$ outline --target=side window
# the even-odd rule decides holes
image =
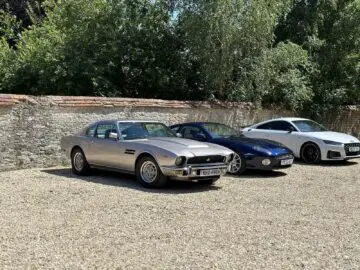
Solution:
[[[103,139],[109,139],[110,132],[117,133],[116,125],[114,124],[99,124],[97,127],[95,135],[96,138]]]
[[[295,130],[293,126],[289,123],[285,121],[274,121],[272,127],[273,130],[282,131],[291,131],[289,130],[293,131]]]
[[[177,133],[180,127],[180,126],[177,125],[170,128],[174,133]]]
[[[186,126],[182,128],[181,133],[183,137],[183,138],[192,139],[197,139],[196,136],[197,134],[201,134],[205,137],[206,136],[204,132],[198,127],[188,126]]]
[[[91,125],[93,126],[88,127],[86,131],[85,135],[89,137],[93,137],[95,133],[96,127],[96,125]]]
[[[270,123],[266,123],[261,125],[256,128],[257,129],[271,130],[272,128],[272,126],[273,122],[268,122]]]

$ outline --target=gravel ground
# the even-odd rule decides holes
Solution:
[[[210,268],[233,269],[246,268],[287,269],[291,268],[320,269],[360,269],[360,161],[344,164],[325,164],[318,166],[296,164],[290,169],[280,172],[250,172],[240,177],[224,177],[213,186],[209,187],[196,183],[173,183],[163,190],[146,190],[137,185],[133,177],[114,173],[96,172],[92,177],[75,177],[68,168],[34,169],[0,173],[0,269],[149,269],[199,269]]]

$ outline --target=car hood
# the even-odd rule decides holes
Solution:
[[[333,141],[341,143],[357,143],[360,141],[356,137],[343,133],[328,131],[324,131],[326,132],[304,132],[303,134],[310,137],[314,137],[322,140],[326,140]]]
[[[274,141],[263,139],[251,138],[243,136],[241,137],[237,137],[223,138],[215,139],[211,142],[222,144],[228,146],[233,149],[236,148],[245,149],[248,149],[244,151],[248,151],[251,149],[255,146],[260,146],[265,149],[269,151],[274,155],[280,155],[285,154],[292,153],[292,151],[282,144]]]
[[[156,147],[161,148],[174,153],[178,155],[191,156],[216,155],[228,155],[234,153],[230,149],[216,144],[200,142],[193,140],[186,139],[174,137],[175,138],[169,137],[156,137],[154,138],[150,138],[139,141],[137,143]]]
[[[253,149],[256,146],[260,146],[265,149],[269,151],[273,155],[282,155],[292,153],[292,151],[288,148],[282,144],[274,141],[263,139],[248,138],[248,137],[243,136],[241,137],[235,137],[215,139],[211,142],[217,143],[228,146],[230,148],[234,150],[235,149],[239,149],[243,151],[249,152],[257,151]]]
[[[274,141],[263,139],[251,138],[243,136],[241,137],[236,137],[224,138],[214,139],[213,142],[215,143],[226,142],[230,144],[234,143],[239,144],[241,144],[251,146],[256,146],[254,145],[260,146],[264,148],[270,149],[279,148],[286,148],[285,146],[280,143]]]

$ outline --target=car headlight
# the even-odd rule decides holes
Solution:
[[[267,149],[263,147],[257,145],[253,146],[253,148],[254,150],[260,152],[268,154],[266,155],[270,155],[272,154],[271,151],[270,151]]]
[[[186,161],[186,157],[182,156],[180,156],[176,158],[175,163],[176,166],[180,166],[184,165]]]
[[[333,145],[339,145],[340,146],[344,144],[339,142],[328,140],[324,140],[322,141],[326,144]]]

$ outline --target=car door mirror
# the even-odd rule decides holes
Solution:
[[[117,141],[118,139],[118,134],[115,132],[110,132],[109,137],[110,140],[114,140]]]
[[[201,141],[206,141],[207,140],[206,136],[202,133],[198,133],[195,135],[195,139]]]

